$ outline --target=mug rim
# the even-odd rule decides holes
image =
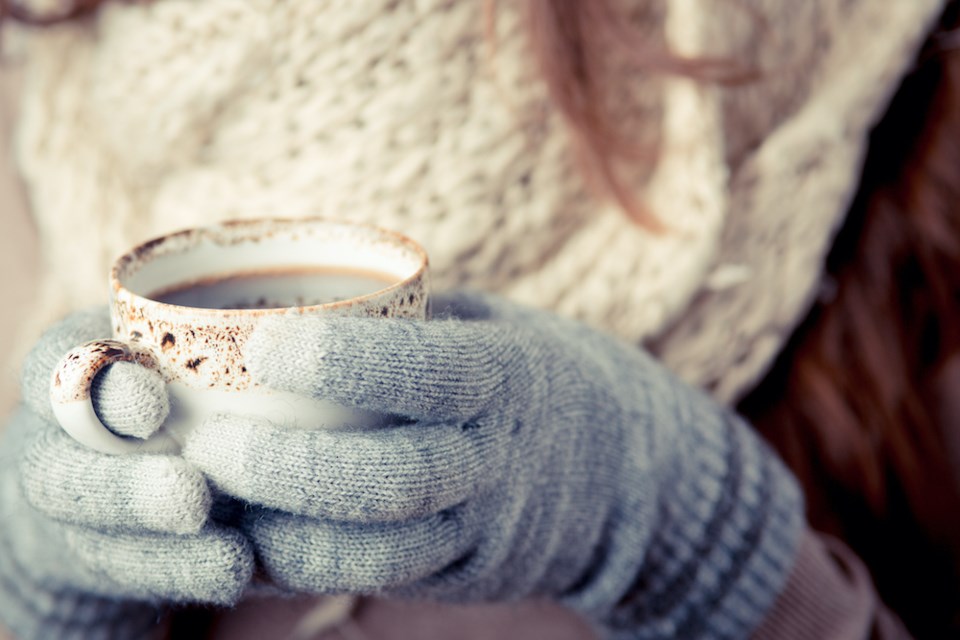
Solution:
[[[279,217],[240,219],[230,219],[206,226],[185,228],[149,239],[135,246],[115,260],[110,272],[110,287],[115,300],[124,298],[141,305],[155,305],[179,313],[220,318],[237,315],[251,317],[288,314],[292,311],[305,313],[348,307],[408,286],[424,277],[429,267],[429,257],[421,245],[403,233],[377,225],[318,216],[299,218]],[[219,232],[273,225],[286,228],[312,224],[319,224],[368,230],[405,247],[416,255],[418,264],[415,272],[383,288],[346,299],[319,304],[249,309],[220,309],[186,306],[168,303],[135,292],[123,284],[122,279],[131,270],[153,258],[164,246],[181,239],[195,236],[197,241]]]

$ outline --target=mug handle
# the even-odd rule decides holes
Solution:
[[[77,441],[91,448],[107,454],[148,453],[177,453],[181,447],[167,432],[161,431],[145,440],[119,436],[108,429],[97,416],[92,403],[91,390],[94,379],[103,368],[113,363],[123,361],[133,362],[154,370],[158,370],[157,361],[152,352],[140,344],[108,339],[91,341],[73,349],[66,354],[55,369],[51,379],[50,399],[54,415],[63,429]]]

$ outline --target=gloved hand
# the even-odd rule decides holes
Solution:
[[[23,369],[23,403],[6,428],[0,447],[0,618],[21,639],[149,637],[156,629],[160,606],[172,602],[234,603],[251,577],[253,563],[251,546],[239,532],[208,523],[211,497],[204,477],[181,458],[157,455],[108,456],[88,449],[73,441],[54,421],[48,399],[49,379],[57,362],[72,346],[111,334],[106,311],[75,314],[46,334],[30,354]],[[163,384],[156,374],[134,364],[118,363],[99,376],[93,393],[99,416],[121,435],[147,436],[157,428],[169,411]]]
[[[256,331],[249,346],[249,371],[266,385],[395,415],[389,427],[314,431],[292,430],[249,417],[221,416],[202,425],[188,438],[184,453],[220,490],[264,508],[249,511],[244,527],[271,578],[287,589],[317,593],[362,593],[463,602],[513,600],[531,596],[552,597],[584,613],[613,637],[747,637],[784,585],[803,520],[800,493],[789,473],[740,419],[678,381],[643,352],[573,322],[475,293],[434,298],[434,320],[279,318]]]

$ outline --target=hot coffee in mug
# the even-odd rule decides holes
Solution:
[[[270,270],[257,270],[207,278],[201,281],[179,285],[153,293],[149,297],[162,303],[197,308],[226,309],[258,309],[284,307],[321,305],[370,294],[388,287],[395,282],[395,275],[358,269],[317,267],[297,268],[293,267],[279,268]]]
[[[120,258],[110,272],[113,339],[90,342],[65,355],[51,381],[51,400],[57,420],[76,440],[106,453],[176,451],[188,431],[214,412],[252,414],[304,428],[375,423],[380,416],[319,400],[263,387],[254,382],[247,369],[244,348],[249,337],[263,319],[288,315],[390,316],[426,319],[428,295],[427,255],[416,243],[397,233],[370,226],[318,219],[289,220],[285,219],[230,222],[206,228],[182,231],[142,244]],[[98,420],[90,399],[90,387],[98,372],[112,362],[128,360],[157,370],[167,382],[173,410],[159,433],[146,441],[114,435]]]

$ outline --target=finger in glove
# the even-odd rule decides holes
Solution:
[[[477,422],[425,424],[415,423],[367,429],[345,430],[300,430],[274,425],[260,418],[219,415],[198,426],[188,437],[182,454],[214,483],[218,490],[253,503],[302,515],[360,522],[395,521],[430,515],[462,502],[497,477],[508,448],[504,446],[509,435],[503,430],[481,428]]]

